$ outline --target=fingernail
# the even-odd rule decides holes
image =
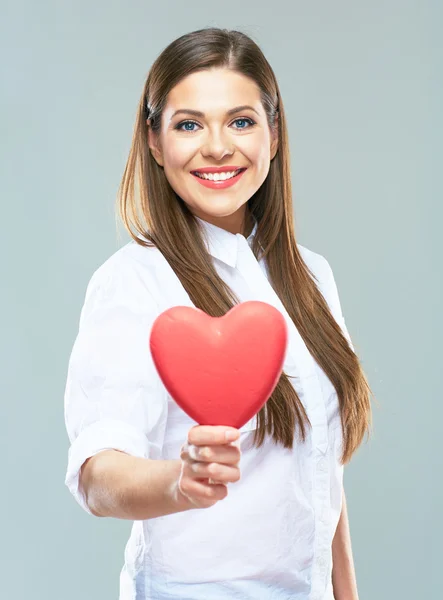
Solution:
[[[225,434],[225,439],[228,441],[232,441],[236,439],[238,435],[237,432],[230,430],[232,431],[226,431]]]

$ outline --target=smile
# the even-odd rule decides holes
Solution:
[[[217,189],[229,187],[237,182],[241,177],[246,170],[244,167],[235,171],[224,172],[218,173],[204,173],[196,171],[192,172],[192,175],[197,178],[199,182],[206,187],[215,188]]]

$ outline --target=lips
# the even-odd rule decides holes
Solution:
[[[216,173],[229,172],[236,171],[240,169],[247,169],[237,165],[226,165],[228,166],[218,167],[203,167],[199,169],[191,171],[191,173]]]
[[[240,179],[244,173],[248,169],[244,168],[239,168],[238,172],[234,176],[224,179],[220,179],[216,180],[203,178],[197,174],[200,171],[192,172],[192,174],[198,182],[206,188],[217,189],[219,190],[234,186]],[[213,170],[208,172],[214,172]]]

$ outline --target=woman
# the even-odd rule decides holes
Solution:
[[[353,574],[345,564],[346,524],[338,528],[343,502],[343,467],[358,448],[371,422],[370,390],[346,328],[332,271],[326,258],[296,243],[293,221],[288,140],[285,115],[275,75],[258,46],[242,32],[208,28],[179,37],[163,51],[152,66],[141,97],[132,145],[119,193],[121,217],[133,239],[98,268],[90,280],[69,365],[65,399],[66,424],[71,443],[66,483],[78,502],[89,514],[134,520],[120,579],[120,600],[276,599],[323,600],[357,597]],[[238,302],[256,299],[270,303],[281,311],[288,324],[289,340],[284,369],[277,386],[260,413],[241,428],[199,426],[180,409],[166,391],[154,367],[148,344],[151,325],[159,313],[175,305],[196,306],[212,316],[222,316]],[[332,542],[341,531],[332,571]]]

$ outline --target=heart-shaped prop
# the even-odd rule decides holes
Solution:
[[[178,306],[166,310],[156,318],[150,333],[150,347],[154,363],[161,379],[170,395],[188,416],[201,425],[223,425],[240,428],[258,413],[270,396],[278,382],[283,367],[287,343],[287,326],[283,316],[275,307],[260,301],[248,301],[237,305],[221,317],[211,317],[198,308]]]

